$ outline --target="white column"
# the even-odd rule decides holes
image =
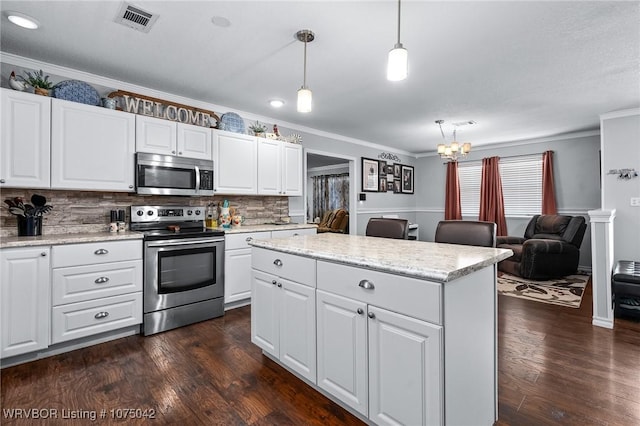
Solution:
[[[613,268],[614,257],[613,253],[614,245],[614,231],[613,226],[616,209],[611,210],[594,210],[588,211],[591,225],[592,265],[593,305],[593,314],[592,325],[613,329],[614,325],[614,318],[611,293],[611,275]]]

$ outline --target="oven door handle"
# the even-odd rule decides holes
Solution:
[[[200,178],[200,170],[198,166],[194,166],[195,172],[196,181],[195,182],[195,190],[196,194],[199,192],[201,179]]]
[[[196,244],[212,244],[222,242],[224,242],[224,238],[220,239],[185,239],[177,241],[173,241],[161,240],[153,242],[148,242],[146,247],[156,247],[179,246],[186,246]]]

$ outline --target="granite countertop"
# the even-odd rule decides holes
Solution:
[[[113,233],[107,232],[80,233],[64,234],[47,234],[39,236],[26,236],[2,237],[0,240],[0,248],[9,248],[67,244],[94,242],[139,239],[143,239],[143,233],[126,231]]]
[[[328,233],[300,236],[282,239],[252,240],[251,246],[323,260],[417,278],[441,282],[448,282],[489,266],[509,257],[513,254],[512,250],[427,242]]]
[[[280,224],[282,225],[269,224],[249,225],[233,226],[229,228],[218,228],[218,230],[223,230],[226,234],[245,233],[267,231],[289,230],[300,229],[304,229],[317,228],[317,224],[295,224],[291,223],[289,224]]]

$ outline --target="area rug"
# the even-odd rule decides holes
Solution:
[[[498,293],[502,295],[531,300],[574,308],[579,308],[581,303],[582,296],[589,280],[590,276],[581,272],[558,279],[542,281],[529,280],[519,277],[507,274],[503,272],[498,272]]]

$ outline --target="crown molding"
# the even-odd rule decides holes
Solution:
[[[632,109],[627,109],[623,110],[615,111],[603,114],[600,115],[600,121],[610,119],[620,118],[637,115],[640,115],[640,108],[630,108]]]

